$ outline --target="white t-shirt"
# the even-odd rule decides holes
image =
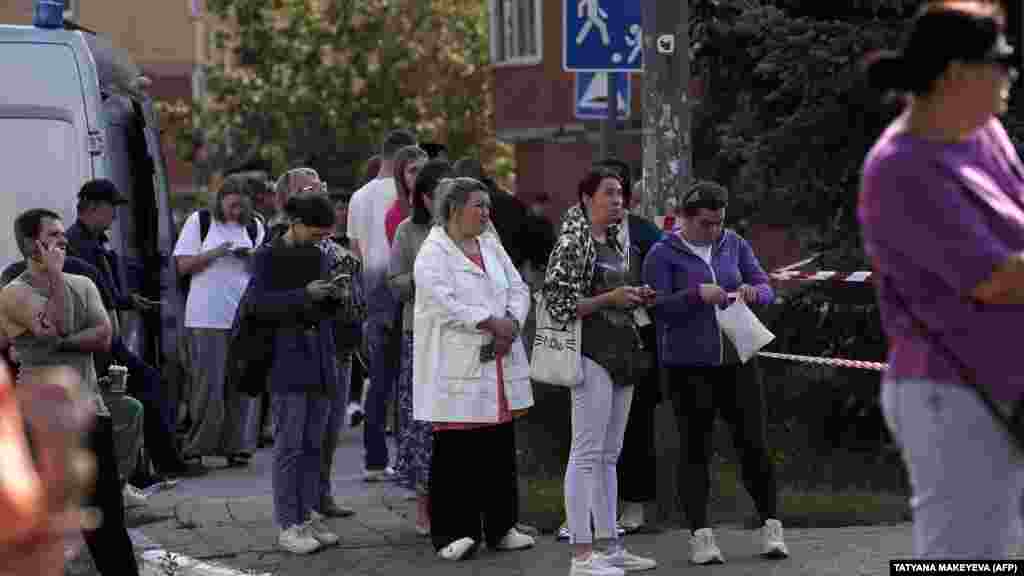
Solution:
[[[385,219],[387,213],[397,198],[396,182],[392,177],[374,179],[354,193],[349,203],[347,229],[348,236],[359,241],[362,254],[365,278],[370,279],[386,272],[390,256],[390,245],[386,234]]]
[[[232,255],[228,255],[214,261],[204,270],[192,276],[185,310],[185,328],[209,328],[226,330],[231,328],[238,305],[250,278],[247,261]],[[235,247],[255,247],[261,244],[265,233],[264,228],[258,224],[257,242],[254,246],[244,226],[239,224],[219,222],[213,217],[205,240],[200,244],[200,226],[198,212],[194,212],[186,221],[173,252],[173,256],[194,256],[217,247],[227,241],[232,241]]]
[[[711,261],[713,244],[701,245],[697,245],[690,242],[683,238],[682,234],[678,234],[679,237],[683,244],[696,254],[710,266],[711,266]],[[713,268],[712,273],[714,274]]]

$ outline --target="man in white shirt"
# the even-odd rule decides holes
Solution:
[[[369,372],[370,386],[366,395],[364,435],[366,482],[382,481],[392,475],[385,435],[386,408],[398,375],[399,355],[397,318],[400,308],[387,285],[387,269],[390,256],[390,247],[385,230],[385,216],[397,197],[397,190],[394,178],[394,155],[403,147],[416,144],[413,134],[405,130],[395,130],[388,134],[382,145],[380,154],[381,164],[377,177],[355,192],[350,201],[347,226],[352,250],[361,260],[367,305],[367,321],[364,331],[369,351]]]

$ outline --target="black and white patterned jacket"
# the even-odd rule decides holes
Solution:
[[[549,313],[555,321],[567,323],[575,319],[579,300],[586,297],[592,285],[597,255],[595,244],[591,234],[591,224],[581,204],[577,204],[568,210],[562,219],[559,236],[549,259],[543,291]],[[611,225],[607,234],[609,242],[618,243],[619,225]]]

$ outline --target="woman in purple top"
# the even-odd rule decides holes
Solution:
[[[714,182],[697,182],[683,198],[682,226],[653,246],[643,264],[644,281],[656,290],[655,320],[658,333],[660,360],[668,372],[670,397],[679,423],[686,422],[683,469],[687,480],[678,487],[691,530],[690,561],[698,565],[724,562],[708,522],[711,445],[714,421],[717,411],[727,420],[740,457],[744,484],[753,498],[761,519],[761,555],[776,558],[789,556],[777,512],[777,485],[774,470],[766,451],[763,389],[754,359],[744,365],[730,340],[724,337],[718,325],[714,307],[727,307],[733,295],[751,305],[770,304],[775,297],[767,276],[746,240],[731,230],[723,228],[728,191]]]
[[[1006,111],[1014,56],[1003,35],[1003,14],[999,6],[983,2],[930,4],[913,21],[902,52],[875,56],[867,67],[870,82],[879,89],[908,95],[903,113],[892,122],[869,153],[863,166],[859,210],[865,246],[875,269],[882,322],[889,339],[889,368],[882,386],[882,404],[887,424],[901,448],[911,482],[915,555],[933,558],[1007,558],[1015,542],[1024,478],[1024,467],[1009,438],[969,384],[980,386],[997,402],[1016,401],[1024,390],[1017,358],[1024,312],[1024,169],[996,115]],[[961,365],[974,375],[970,384],[960,379]]]

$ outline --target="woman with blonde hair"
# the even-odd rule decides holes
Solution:
[[[434,226],[420,248],[414,267],[413,407],[415,419],[433,423],[433,444],[429,486],[432,541],[441,558],[460,561],[473,553],[483,539],[492,549],[513,550],[531,547],[535,540],[517,530],[518,494],[513,418],[533,405],[527,356],[518,332],[530,309],[529,291],[497,237],[489,231],[490,217],[488,191],[482,183],[469,177],[448,181],[435,193]]]

